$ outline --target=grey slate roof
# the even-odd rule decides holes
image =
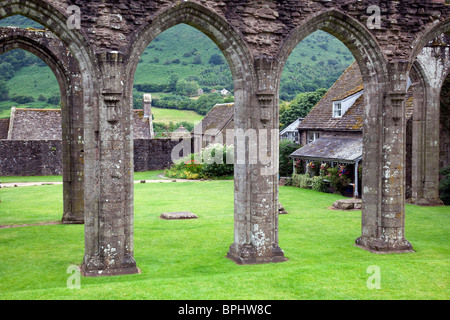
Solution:
[[[58,140],[62,139],[61,113],[61,109],[46,109],[24,108],[13,108],[11,110],[11,116],[8,129],[10,133],[9,139],[16,140]],[[135,109],[132,114],[133,118],[133,135],[134,139],[150,139],[150,128],[149,119],[144,117],[143,110]]]
[[[293,131],[297,131],[297,128],[300,123],[303,119],[304,118],[299,118],[293,122],[285,128],[280,132],[280,135],[282,135],[287,132]]]
[[[227,127],[233,127],[231,122],[235,121],[234,120],[234,103],[226,103],[222,104],[217,104],[213,107],[196,127],[195,126],[194,133],[200,133],[204,134],[206,130],[216,129],[221,132],[223,130]]]
[[[362,159],[362,148],[363,150],[362,138],[336,137],[323,137],[318,139],[317,139],[292,153],[289,157],[295,158],[299,158],[312,160],[342,162],[353,163]]]
[[[345,70],[341,76],[316,105],[311,110],[302,122],[298,125],[298,129],[303,131],[307,130],[341,131],[362,132],[362,129],[365,103],[363,94],[340,118],[333,118],[333,101],[341,100],[354,94],[364,89],[362,77],[358,64],[355,62]],[[411,87],[407,93],[406,112],[406,119],[411,118],[413,110],[413,98]]]

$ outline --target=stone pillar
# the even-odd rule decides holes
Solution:
[[[96,146],[96,152],[97,178],[94,195],[96,195],[94,211],[88,213],[85,225],[86,250],[82,268],[83,275],[88,276],[129,274],[138,272],[133,255],[133,149],[131,134],[131,104],[128,97],[124,97],[124,90],[122,81],[124,73],[123,56],[116,52],[106,52],[98,56],[103,83],[99,97],[98,130],[95,134]]]
[[[259,80],[258,86],[259,90],[253,95],[248,106],[236,106],[235,111],[235,202],[234,243],[230,246],[227,257],[239,264],[253,264],[285,261],[284,253],[278,245],[278,143],[279,145],[277,95],[275,89],[273,74],[273,59],[260,56],[255,62],[256,70]]]
[[[62,138],[63,160],[63,185],[64,211],[62,221],[63,224],[80,224],[84,223],[84,135],[83,96],[81,91],[82,85],[79,83],[81,78],[79,74],[74,75],[72,72],[70,91],[62,94],[61,98]]]
[[[426,46],[418,57],[416,62],[417,66],[416,79],[414,87],[413,139],[412,166],[413,170],[412,179],[412,203],[424,206],[432,206],[443,205],[443,203],[439,198],[439,165],[440,131],[440,94],[442,85],[450,67],[450,50],[448,46],[438,46]]]
[[[363,172],[363,190],[362,235],[356,241],[356,245],[371,252],[384,253],[412,252],[412,245],[404,238],[405,200],[405,155],[406,151],[405,142],[406,121],[405,116],[405,103],[408,66],[406,62],[396,62],[389,65],[389,81],[384,99],[377,100],[376,96],[380,93],[370,84],[365,97],[371,103],[382,102],[382,109],[372,113],[364,128],[364,150],[363,161],[365,168]],[[378,120],[372,117],[377,115],[381,117]]]

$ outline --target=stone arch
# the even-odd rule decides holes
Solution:
[[[97,158],[98,145],[96,139],[98,130],[98,77],[95,57],[89,44],[79,30],[71,29],[67,26],[67,18],[63,12],[63,8],[58,8],[44,0],[0,0],[0,19],[17,14],[22,15],[33,20],[46,27],[62,40],[74,57],[81,75],[81,87],[77,95],[81,104],[83,116],[79,125],[83,133],[83,138],[76,143],[83,151],[83,159],[84,169],[82,185],[82,193],[79,200],[83,203],[83,207],[85,227],[85,260],[88,259],[98,251],[94,229],[97,222],[95,217],[98,211],[98,196],[99,192],[98,181],[98,172],[99,162]]]
[[[431,41],[444,33],[450,36],[450,18],[432,26],[426,30],[421,34],[417,35],[416,39],[412,46],[413,50],[411,52],[409,60],[413,63],[417,57],[422,51],[425,46]]]
[[[2,54],[15,49],[21,49],[29,52],[35,55],[41,59],[49,66],[56,78],[60,89],[63,103],[65,103],[67,98],[66,91],[68,88],[70,83],[70,79],[64,69],[62,62],[50,49],[42,45],[38,42],[30,38],[24,36],[18,35],[20,36],[11,36],[3,38],[0,38],[0,45],[2,48]]]
[[[44,61],[50,68],[55,76],[59,86],[61,98],[62,135],[63,193],[64,205],[62,222],[67,224],[84,222],[84,216],[83,187],[79,180],[83,173],[82,157],[79,142],[78,144],[70,143],[73,141],[79,141],[83,135],[81,125],[83,120],[82,103],[81,98],[77,92],[81,86],[80,80],[81,74],[76,63],[71,54],[68,54],[66,47],[61,45],[60,41],[55,42],[58,46],[53,47],[55,39],[47,36],[43,39],[49,40],[46,44],[30,37],[34,33],[21,29],[14,31],[14,35],[6,35],[3,38],[0,33],[0,47],[2,53],[16,49],[21,49],[29,52],[35,55]]]
[[[279,63],[278,74],[281,74],[282,69],[289,55],[296,45],[309,34],[320,29],[331,34],[343,42],[352,53],[360,68],[364,84],[364,94],[365,106],[363,126],[363,168],[362,221],[361,236],[356,241],[356,245],[369,251],[378,252],[400,252],[409,251],[413,248],[404,237],[404,197],[403,184],[405,176],[402,170],[405,150],[399,150],[397,154],[391,156],[389,151],[397,147],[392,141],[403,141],[404,129],[388,130],[396,124],[390,110],[399,110],[390,106],[397,100],[393,78],[395,72],[391,69],[383,52],[375,38],[364,25],[353,18],[335,9],[317,14],[294,29],[284,42],[278,57]],[[393,184],[389,170],[390,166],[401,169],[394,171],[397,181]],[[400,94],[400,108],[404,107],[404,94]],[[391,218],[394,210],[396,219]],[[402,118],[398,117],[396,121]]]
[[[207,8],[192,2],[186,2],[167,9],[159,14],[147,25],[143,27],[133,40],[133,44],[127,58],[129,74],[127,78],[132,79],[141,55],[151,41],[164,31],[180,23],[184,23],[197,29],[210,38],[218,47],[225,57],[231,70],[234,86],[234,117],[235,131],[240,130],[245,132],[253,127],[249,116],[251,112],[256,83],[256,77],[253,65],[253,58],[241,34],[221,16]],[[235,148],[235,180],[234,209],[235,213],[234,232],[234,241],[229,250],[235,252],[240,251],[241,243],[251,243],[251,235],[242,235],[242,230],[247,229],[241,226],[242,221],[249,220],[249,202],[251,190],[249,179],[250,171],[248,164],[237,165],[237,148]],[[131,98],[133,84],[131,80],[126,89],[127,97]],[[229,253],[228,257],[241,264],[240,259]],[[244,152],[247,158],[250,158],[247,148]]]
[[[450,37],[441,32],[449,29],[450,23],[432,29],[424,39],[424,45],[421,50],[414,58],[409,74],[412,81],[414,98],[413,126],[412,131],[413,138],[412,143],[413,150],[412,155],[412,202],[418,205],[426,206],[443,205],[439,197],[439,171],[441,139],[440,129],[441,101],[441,92],[443,84],[450,71],[450,56],[449,41]]]
[[[219,15],[207,8],[198,4],[191,2],[186,2],[165,10],[159,14],[149,23],[140,30],[132,40],[132,45],[128,57],[127,62],[130,72],[128,76],[133,79],[137,65],[141,56],[151,41],[164,31],[178,24],[184,23],[193,27],[200,31],[210,38],[218,47],[224,55],[230,67],[234,82],[235,88],[235,98],[242,99],[240,92],[244,89],[248,91],[247,86],[253,82],[254,78],[253,71],[251,67],[251,56],[247,46],[238,31]]]
[[[309,35],[318,30],[322,30],[327,32],[334,36],[347,46],[355,58],[361,70],[364,82],[368,84],[374,80],[379,81],[387,72],[386,62],[384,55],[375,38],[362,24],[351,17],[339,11],[331,10],[319,14],[311,18],[295,28],[286,39],[283,43],[278,58],[279,62],[278,73],[281,72],[287,59],[294,48],[305,38]],[[381,76],[376,74],[381,72]]]

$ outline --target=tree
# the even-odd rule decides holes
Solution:
[[[179,79],[179,76],[175,74],[171,74],[169,78],[169,82],[168,84],[169,90],[170,92],[174,92],[176,90],[176,86]]]
[[[301,147],[302,146],[298,144],[292,141],[292,140],[285,139],[280,141],[279,148],[279,172],[280,176],[291,176],[293,172],[293,159],[288,156]]]
[[[200,55],[198,54],[196,54],[193,60],[193,64],[202,64],[202,60]]]
[[[178,81],[176,85],[176,92],[181,95],[185,95],[190,96],[195,94],[198,92],[199,86],[197,82],[195,81],[190,81],[180,80],[182,81]]]
[[[222,56],[218,54],[214,54],[210,57],[209,62],[211,64],[216,65],[220,65],[224,64],[224,60]]]
[[[48,99],[48,103],[51,104],[55,105],[59,105],[60,101],[60,97],[59,94],[55,93],[50,97]]]
[[[0,79],[3,80],[8,80],[14,77],[15,72],[12,64],[8,62],[4,62],[0,64]]]
[[[326,89],[321,88],[313,92],[299,93],[293,100],[290,104],[288,108],[280,115],[280,121],[282,125],[282,129],[299,118],[304,118],[309,112],[320,100],[326,92]]]
[[[9,100],[9,90],[7,86],[5,81],[0,80],[0,101],[5,101]]]

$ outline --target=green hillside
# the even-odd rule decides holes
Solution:
[[[188,98],[197,94],[197,88],[202,88],[208,96],[211,90],[225,88],[232,92],[233,88],[232,76],[228,65],[218,47],[206,36],[199,31],[185,24],[181,24],[165,31],[150,43],[141,58],[134,78],[134,98],[135,108],[142,108],[142,93],[152,93],[155,107],[188,110],[192,110],[202,115],[206,114],[214,103],[229,101],[233,99],[223,100],[217,95],[206,99],[210,106]],[[287,62],[283,71],[280,89],[280,100],[292,101],[298,93],[315,91],[320,88],[328,89],[353,61],[353,57],[346,47],[337,39],[322,31],[317,31],[305,39],[294,49]],[[13,50],[0,56],[0,117],[8,117],[10,107],[58,107],[59,88],[52,71],[38,58],[27,52],[20,50]],[[13,16],[0,21],[0,26],[41,27],[34,22],[22,16]]]

